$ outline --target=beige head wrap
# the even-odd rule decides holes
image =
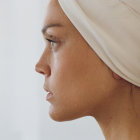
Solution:
[[[88,43],[91,47],[110,69],[127,81],[135,85],[140,87],[140,0],[58,0],[63,11],[83,37]]]

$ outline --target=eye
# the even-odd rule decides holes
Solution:
[[[52,47],[56,47],[54,46],[58,43],[54,41],[49,39],[46,39],[50,44]]]

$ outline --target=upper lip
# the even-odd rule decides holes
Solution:
[[[52,93],[49,89],[44,86],[45,87],[43,87],[46,92]]]
[[[51,92],[45,87],[44,86],[44,90],[48,92]]]

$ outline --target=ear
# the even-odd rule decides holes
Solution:
[[[112,75],[114,79],[115,78],[117,80],[121,80],[122,78],[118,75],[112,71]]]

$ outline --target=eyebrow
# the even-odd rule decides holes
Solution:
[[[59,23],[54,23],[56,24],[49,24],[44,26],[41,31],[42,31],[43,35],[45,33],[48,28],[53,27],[62,27],[63,25]]]

